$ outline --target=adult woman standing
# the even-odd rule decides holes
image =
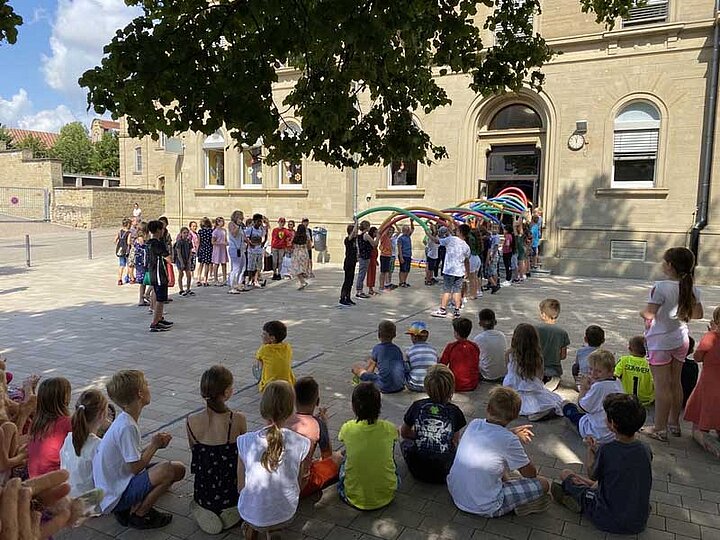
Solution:
[[[689,344],[687,322],[692,319],[703,318],[703,308],[699,291],[693,284],[695,261],[693,253],[685,247],[669,248],[663,255],[662,270],[668,279],[655,282],[650,292],[647,306],[639,313],[645,322],[646,332],[647,354],[656,389],[655,425],[640,430],[651,438],[662,441],[667,441],[667,432],[674,436],[681,436],[679,417],[682,406],[683,392],[681,382],[681,375],[683,363],[688,352]]]
[[[244,215],[242,211],[237,210],[232,213],[228,227],[229,237],[229,253],[231,265],[229,280],[230,291],[229,289],[228,294],[238,294],[246,289],[240,287],[241,279],[245,270],[246,263],[245,252],[246,237],[244,231]]]
[[[307,245],[308,241],[307,236],[307,228],[302,224],[298,226],[293,239],[293,246],[291,258],[290,275],[298,278],[300,285],[297,290],[303,290],[307,285],[306,279],[310,272],[310,260]]]

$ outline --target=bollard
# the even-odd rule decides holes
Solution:
[[[87,243],[88,259],[91,260],[93,259],[93,254],[92,235],[92,231],[88,229],[87,239]]]
[[[26,234],[25,237],[26,260],[26,263],[27,267],[31,267],[31,260],[30,239],[30,235]]]

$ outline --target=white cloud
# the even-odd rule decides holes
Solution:
[[[66,105],[60,105],[52,109],[34,111],[32,103],[25,89],[21,88],[18,92],[9,99],[5,99],[0,95],[0,123],[6,126],[41,131],[58,132],[62,126],[78,119]]]
[[[43,70],[47,84],[52,88],[76,97],[84,95],[84,90],[79,87],[77,80],[85,71],[99,64],[103,54],[103,46],[110,42],[117,29],[123,27],[141,12],[138,8],[128,7],[123,0],[59,0],[56,14],[52,26],[50,41],[51,55],[43,57]]]

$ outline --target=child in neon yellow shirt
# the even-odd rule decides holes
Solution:
[[[264,324],[263,329],[263,344],[258,350],[256,354],[256,359],[262,365],[262,370],[259,385],[259,391],[263,392],[265,387],[269,382],[279,380],[287,381],[291,385],[295,385],[295,378],[292,368],[292,349],[290,345],[284,341],[287,336],[287,328],[285,324],[280,321],[271,321]]]
[[[655,396],[654,382],[646,356],[645,340],[643,336],[636,336],[629,339],[628,349],[630,355],[622,356],[616,364],[614,372],[615,376],[621,379],[622,385],[626,393],[636,395],[643,406],[648,406],[654,402]]]

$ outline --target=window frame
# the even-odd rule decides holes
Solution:
[[[663,112],[657,104],[647,99],[635,99],[624,103],[616,110],[612,123],[612,145],[610,185],[612,189],[654,189],[660,186],[659,182],[661,149],[663,141]],[[652,181],[615,181],[616,162],[624,159],[617,157],[616,144],[616,133],[621,132],[638,132],[656,132],[656,139],[654,153],[653,176]],[[622,127],[618,128],[618,118],[637,104],[644,104],[653,108],[659,120],[631,121],[620,122]],[[630,161],[632,157],[631,153],[620,154],[626,156],[624,160]],[[652,155],[637,153],[637,160],[641,160],[643,156]]]
[[[387,189],[396,190],[400,191],[405,190],[410,191],[418,189],[420,181],[420,173],[421,163],[417,160],[415,160],[415,184],[397,185],[393,184],[393,176],[392,163],[399,162],[408,162],[404,159],[399,159],[392,162],[386,166],[387,184]]]
[[[629,8],[631,12],[629,18],[621,18],[620,28],[625,29],[632,29],[648,25],[664,24],[670,21],[670,9],[671,11],[670,0],[647,0],[646,4],[641,7],[637,7]],[[638,18],[634,19],[632,17],[632,11],[643,10],[651,9],[655,6],[662,6],[665,5],[665,17]]]
[[[134,149],[134,171],[133,169],[134,174],[142,174],[143,170],[143,162],[142,147],[137,145]]]
[[[256,144],[252,146],[242,146],[240,153],[240,185],[241,189],[247,189],[252,190],[263,189],[264,184],[263,163],[263,149],[262,144]],[[245,157],[245,152],[251,152],[255,149],[259,149],[260,165],[260,183],[256,184],[252,183],[247,183],[246,180],[249,176],[246,170]]]
[[[281,159],[277,162],[277,171],[278,189],[299,190],[304,189],[305,181],[305,159],[303,156],[297,164],[289,160]],[[300,183],[288,183],[284,181],[287,177],[285,175],[285,161],[289,161],[291,165],[295,165],[299,164],[301,179]],[[291,126],[295,128],[298,134],[302,132],[302,126],[295,120],[289,120],[284,122],[283,126],[281,128],[281,132],[289,131],[294,131]]]
[[[227,189],[227,174],[225,144],[225,137],[219,130],[204,139],[202,147],[204,164],[204,171],[203,184],[205,189]],[[223,184],[210,184],[210,153],[222,153],[222,176]]]

